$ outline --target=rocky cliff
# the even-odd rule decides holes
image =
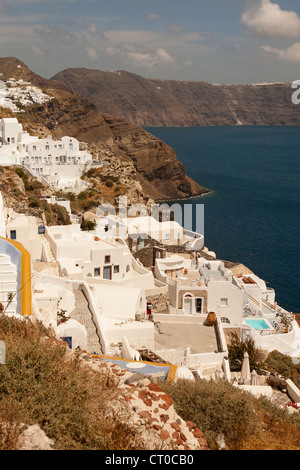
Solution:
[[[291,99],[293,91],[289,83],[260,84],[246,85],[221,85],[198,81],[184,81],[147,79],[135,74],[124,71],[112,72],[76,68],[63,70],[52,78],[67,86],[74,92],[90,100],[101,111],[122,117],[139,126],[211,126],[234,125],[300,125],[300,106],[295,106]]]
[[[142,196],[141,201],[148,198],[159,199],[171,199],[192,197],[203,194],[207,191],[197,183],[188,178],[182,165],[177,159],[173,149],[143,129],[121,118],[99,111],[94,104],[82,97],[73,93],[64,85],[56,81],[44,79],[30,71],[27,66],[15,58],[0,59],[0,72],[1,80],[6,81],[10,78],[26,81],[41,88],[44,92],[51,96],[51,99],[41,104],[35,103],[24,107],[16,116],[26,130],[35,135],[44,136],[51,133],[54,138],[66,135],[72,136],[93,147],[95,156],[103,157],[108,155],[122,162],[128,162],[133,165],[132,184],[138,182],[141,188]],[[13,116],[12,110],[1,108],[0,117]]]

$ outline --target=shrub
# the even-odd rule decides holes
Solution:
[[[164,390],[174,401],[175,409],[184,420],[193,421],[202,431],[211,449],[218,449],[218,437],[223,434],[227,447],[231,450],[300,450],[300,417],[298,413],[291,415],[284,409],[278,407],[268,399],[264,397],[257,399],[251,394],[241,390],[224,380],[217,382],[198,379],[194,382],[180,379],[177,383],[168,383],[164,386]]]
[[[268,368],[271,372],[276,373],[276,372],[282,375],[286,378],[291,379],[295,384],[298,388],[300,384],[300,364],[294,364],[290,356],[285,355],[274,349],[268,356],[265,362],[265,368]]]
[[[251,369],[259,369],[261,366],[264,358],[264,354],[262,350],[256,347],[254,341],[251,337],[247,337],[243,342],[235,331],[234,332],[229,335],[228,356],[231,370],[240,370],[243,362],[245,352],[247,352],[249,356],[249,361]]]
[[[224,380],[217,383],[211,381],[199,380],[193,382],[186,380],[180,380],[176,383],[167,385],[165,391],[171,396],[175,403],[175,408],[178,413],[184,420],[195,422],[203,432],[211,449],[218,448],[217,442],[219,434],[223,434],[227,445],[233,450],[242,448],[244,440],[253,434],[257,426],[256,421],[248,394],[237,389],[228,382]]]
[[[84,231],[91,231],[95,230],[96,227],[96,223],[92,221],[87,221],[83,219],[80,228]]]
[[[0,339],[6,343],[6,364],[0,366],[0,448],[11,449],[15,448],[19,431],[18,422],[28,425],[39,424],[49,438],[54,440],[56,450],[134,450],[143,448],[143,443],[139,441],[137,431],[128,424],[128,417],[121,405],[117,388],[116,379],[106,372],[96,373],[82,364],[77,354],[68,355],[65,344],[45,335],[45,330],[25,319],[21,320],[0,315]]]

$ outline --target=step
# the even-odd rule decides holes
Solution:
[[[3,264],[11,264],[11,257],[9,255],[1,254],[0,257],[0,265]]]
[[[88,352],[93,353],[102,354],[100,340],[97,333],[96,327],[93,321],[92,314],[88,306],[88,302],[85,296],[81,290],[74,291],[75,301],[75,309],[71,312],[70,317],[85,326],[87,332],[88,342],[87,348]]]
[[[2,273],[0,273],[0,283],[6,283],[11,282],[16,283],[17,275],[17,273],[8,273],[5,275]]]
[[[6,281],[0,281],[0,292],[15,292],[17,289],[17,282],[12,280],[8,280]]]
[[[11,263],[4,263],[0,264],[0,272],[12,272],[17,271],[16,265],[15,265]]]

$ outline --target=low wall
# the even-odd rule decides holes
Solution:
[[[296,403],[300,403],[300,391],[298,387],[289,379],[286,380],[287,388],[287,392],[292,401]]]
[[[93,321],[96,327],[97,332],[100,342],[103,354],[108,354],[109,348],[109,343],[107,338],[105,332],[103,324],[104,320],[98,311],[98,309],[92,293],[87,283],[81,280],[79,281],[68,279],[60,278],[46,274],[35,272],[35,278],[37,283],[38,281],[47,283],[51,285],[63,284],[67,289],[82,290],[88,302],[90,311],[92,315]]]

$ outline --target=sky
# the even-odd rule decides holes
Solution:
[[[149,78],[203,81],[214,83],[237,83],[292,82],[300,79],[300,0],[105,0],[0,0],[0,57],[16,57],[21,60],[34,72],[46,78],[50,78],[63,69],[77,67],[107,71],[126,70]]]

